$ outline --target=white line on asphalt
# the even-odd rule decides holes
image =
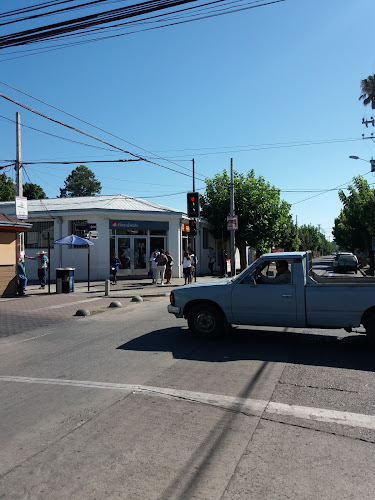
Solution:
[[[90,302],[98,300],[99,300],[103,297],[95,297],[97,298],[92,298],[78,301],[74,301],[69,303],[56,305],[44,307],[42,308],[34,309],[28,312],[32,313],[35,312],[61,308],[81,303]]]
[[[255,416],[262,416],[263,413],[295,417],[302,419],[370,429],[375,429],[375,416],[320,408],[298,406],[260,400],[197,392],[131,384],[125,384],[72,380],[41,378],[9,376],[0,376],[0,382],[14,382],[91,388],[117,390],[125,392],[145,393],[160,397],[177,398],[194,402],[199,402],[233,410],[246,410]]]

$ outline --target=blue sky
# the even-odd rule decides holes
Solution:
[[[330,189],[347,182],[356,174],[366,174],[370,169],[367,163],[348,159],[349,154],[369,160],[375,153],[375,142],[361,139],[362,133],[375,132],[361,125],[362,117],[371,118],[371,110],[358,101],[361,79],[375,73],[375,54],[373,40],[373,22],[375,7],[373,0],[288,0],[279,4],[186,24],[11,60],[9,54],[0,51],[1,80],[137,145],[175,162],[179,166],[160,160],[162,164],[187,173],[193,157],[201,179],[229,168],[233,156],[235,169],[244,173],[251,169],[282,190],[282,198],[292,204],[292,213],[299,223],[320,224],[328,237],[341,206],[336,190],[301,202],[316,193],[289,193],[288,190]],[[159,196],[191,189],[191,179],[157,166],[139,162],[123,164],[88,164],[103,185],[102,194],[126,194],[137,197],[145,197],[166,206],[185,209],[185,195]],[[22,128],[22,152],[24,161],[55,160],[87,161],[122,158],[126,155],[70,143]],[[14,120],[16,111],[20,111],[22,123],[48,132],[96,146],[100,144],[61,127],[1,99],[0,115]],[[55,197],[67,176],[76,165],[62,166],[33,165],[25,168],[30,180],[42,186],[48,197]],[[47,107],[0,84],[1,93],[135,153],[147,155],[142,151]],[[13,160],[15,156],[15,125],[0,118],[1,148],[0,160]],[[29,0],[1,2],[1,11],[30,5]],[[328,143],[292,147],[291,143],[303,143],[307,141]],[[204,182],[197,181],[196,188],[204,188]],[[371,174],[367,174],[368,182],[375,182]]]

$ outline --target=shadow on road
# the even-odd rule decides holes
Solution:
[[[194,338],[186,328],[173,327],[150,332],[117,347],[117,349],[136,351],[154,351],[171,352],[176,359],[182,359],[211,362],[226,362],[242,360],[255,360],[291,363],[305,365],[333,367],[375,372],[374,353],[369,347],[364,335],[352,335],[342,338],[319,334],[297,333],[239,328],[233,330],[232,336],[212,341],[206,341]]]

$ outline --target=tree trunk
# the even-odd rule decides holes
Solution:
[[[240,255],[240,265],[241,273],[247,266],[247,260],[246,243],[238,242],[236,242],[236,245],[239,251]]]

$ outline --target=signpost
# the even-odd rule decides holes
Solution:
[[[27,219],[28,217],[27,198],[25,197],[20,196],[16,196],[15,200],[16,208],[16,218],[19,219]]]
[[[232,215],[234,216],[227,216],[227,230],[230,231],[234,231],[238,230],[238,216],[236,215]]]

